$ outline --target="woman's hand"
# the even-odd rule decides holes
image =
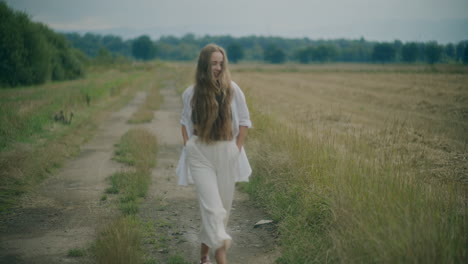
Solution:
[[[188,142],[188,136],[186,128],[183,124],[182,126],[181,129],[182,139],[183,137],[183,143],[185,147],[187,140]]]
[[[236,143],[237,146],[239,151],[240,152],[242,148],[242,144]]]
[[[239,126],[239,133],[237,139],[236,144],[239,150],[240,151],[241,151],[244,141],[247,135],[248,126]]]

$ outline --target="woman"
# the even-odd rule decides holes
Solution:
[[[247,129],[251,127],[251,123],[244,95],[239,86],[230,79],[226,53],[224,49],[214,44],[209,44],[202,49],[199,55],[196,73],[195,84],[187,88],[182,96],[184,106],[181,121],[184,146],[177,170],[180,186],[195,183],[199,200],[202,222],[200,235],[201,247],[201,263],[210,263],[208,256],[210,248],[215,249],[215,257],[218,264],[226,263],[226,252],[231,242],[231,237],[226,233],[226,229],[233,198],[235,182],[242,181],[248,181],[251,171],[243,146],[247,133]]]

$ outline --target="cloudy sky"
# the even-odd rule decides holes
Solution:
[[[27,12],[34,21],[40,21],[59,31],[92,32],[104,34],[116,34],[126,38],[132,38],[145,33],[155,39],[162,35],[172,35],[179,36],[193,32],[196,36],[211,35],[225,35],[242,36],[253,35],[295,37],[308,37],[312,39],[328,39],[343,38],[356,39],[362,37],[369,40],[390,41],[397,39],[404,41],[426,41],[435,40],[441,43],[454,42],[468,39],[468,0],[229,0],[56,0],[5,0],[14,9]]]

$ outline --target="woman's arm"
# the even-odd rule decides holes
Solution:
[[[188,136],[187,131],[185,125],[183,125],[181,126],[181,130],[183,141],[184,146],[185,146],[187,141],[188,141]]]
[[[248,127],[246,126],[239,126],[239,134],[238,134],[236,143],[239,150],[240,152],[244,143],[245,137],[246,139]]]

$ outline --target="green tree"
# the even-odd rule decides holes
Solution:
[[[312,59],[320,62],[324,62],[333,59],[336,55],[336,48],[330,45],[319,45],[317,48],[312,51]]]
[[[184,35],[181,39],[181,43],[191,44],[195,44],[197,41],[197,40],[194,34],[192,33],[188,33]]]
[[[468,64],[468,45],[465,45],[462,58],[462,62],[465,64]]]
[[[403,43],[401,40],[396,39],[393,43],[393,44],[395,51],[395,60],[401,60],[401,58],[402,48],[404,44]]]
[[[94,34],[90,33],[86,33],[83,37],[82,39],[82,43],[84,51],[89,56],[93,57],[97,56],[98,51],[101,44],[100,45],[101,40],[101,36]]]
[[[46,25],[40,24],[40,30],[43,36],[47,39],[47,43],[49,44],[49,50],[51,50],[50,62],[52,69],[51,80],[60,80],[75,79],[84,74],[82,63],[75,54],[67,41],[64,36],[56,33],[47,27]]]
[[[98,54],[95,59],[95,60],[97,63],[98,64],[112,64],[114,61],[114,59],[110,51],[107,49],[103,47],[101,47],[98,52]]]
[[[409,63],[414,62],[418,59],[419,55],[419,48],[417,44],[418,43],[412,42],[408,43],[406,43],[402,46],[401,50],[402,60]]]
[[[449,43],[445,45],[444,52],[446,56],[450,59],[455,59],[455,48],[454,44],[450,43]]]
[[[46,41],[39,31],[37,26],[30,21],[26,13],[19,12],[15,12],[7,6],[5,2],[0,2],[0,83],[10,86],[38,84],[46,81],[48,77],[49,67],[47,63],[48,53],[47,45]]]
[[[277,64],[284,63],[286,59],[286,55],[283,50],[274,45],[269,45],[264,51],[264,60],[268,62]]]
[[[433,64],[440,61],[442,54],[442,47],[435,42],[430,42],[426,44],[424,52],[425,52],[425,56],[426,60],[429,64]]]
[[[385,63],[383,62],[389,62],[394,61],[396,53],[395,49],[393,44],[387,43],[376,43],[372,52],[372,57],[373,61]]]
[[[309,63],[312,59],[313,54],[314,52],[314,48],[312,47],[307,47],[305,48],[299,49],[296,53],[296,57],[299,61],[301,63],[305,64]]]
[[[232,43],[228,46],[226,51],[230,62],[236,63],[240,60],[243,59],[244,55],[243,47],[238,43],[234,42],[235,43]]]
[[[107,35],[102,37],[98,47],[104,48],[114,55],[120,54],[123,55],[130,55],[129,52],[129,47],[127,43],[123,41],[121,37],[116,36],[112,35]]]
[[[465,43],[462,41],[460,41],[456,46],[456,61],[459,62],[457,61],[462,61],[463,55],[464,55]]]
[[[40,84],[50,80],[59,80],[76,78],[84,74],[81,62],[80,62],[64,37],[54,32],[45,25],[40,23],[35,23],[30,20],[27,14],[20,12],[16,12],[7,6],[5,2],[0,1],[0,85],[11,86]]]
[[[133,41],[132,46],[132,53],[135,58],[143,60],[150,60],[156,57],[156,48],[155,46],[151,40],[148,35],[142,35]]]
[[[199,50],[198,46],[194,44],[185,43],[181,43],[175,47],[176,48],[172,50],[171,57],[176,59],[177,60],[188,61],[196,59],[198,55]]]
[[[250,49],[246,49],[245,51],[247,59],[249,59],[257,61],[261,61],[263,58],[264,51],[262,47],[262,46],[257,43],[254,43],[251,47]]]

